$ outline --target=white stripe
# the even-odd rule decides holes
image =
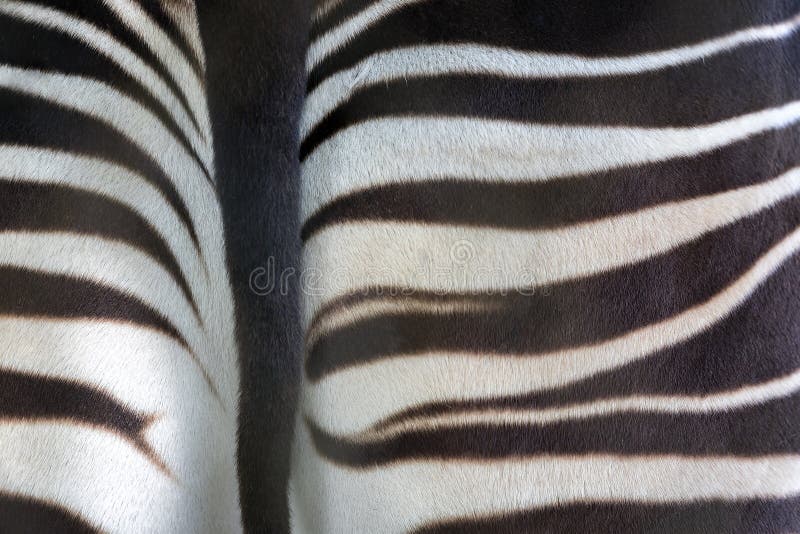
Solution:
[[[786,105],[696,127],[651,129],[622,127],[552,126],[505,121],[459,118],[386,118],[368,121],[348,127],[321,144],[307,158],[302,166],[302,221],[327,203],[349,193],[385,184],[423,182],[436,178],[452,178],[486,181],[529,182],[594,172],[700,154],[762,132],[784,127],[800,120],[800,100]]]
[[[208,425],[190,435],[174,435],[170,454],[180,463],[167,463],[174,469],[175,479],[170,479],[127,441],[112,433],[66,423],[0,422],[0,491],[22,495],[59,504],[76,513],[104,531],[112,533],[239,532],[241,527],[235,466],[235,447],[230,437],[222,435],[219,427]]]
[[[756,42],[778,40],[794,34],[800,24],[800,15],[776,24],[752,27],[698,43],[669,49],[627,56],[589,58],[581,55],[527,52],[476,44],[448,44],[405,47],[378,53],[368,57],[349,69],[336,73],[322,83],[307,97],[301,122],[301,139],[305,137],[327,114],[350,97],[353,92],[361,88],[414,77],[432,77],[451,74],[486,74],[516,79],[538,78],[620,76],[635,74],[688,64]]]
[[[356,302],[341,309],[334,309],[330,313],[318,314],[307,330],[306,339],[306,344],[311,345],[317,339],[329,332],[368,318],[384,314],[423,313],[434,313],[443,314],[465,312],[486,312],[501,308],[503,304],[498,301],[488,304],[475,299],[450,299],[443,301],[422,298],[412,295],[398,297],[386,297]]]
[[[306,68],[309,72],[331,54],[357,35],[390,14],[408,5],[421,2],[423,0],[381,0],[372,4],[364,10],[354,15],[339,25],[331,29],[312,42],[309,46],[307,55]]]
[[[125,205],[144,219],[166,243],[172,252],[194,295],[204,320],[209,319],[208,313],[213,307],[214,296],[210,291],[210,282],[186,226],[158,190],[134,172],[104,160],[46,149],[0,145],[0,167],[5,178],[18,182],[59,185],[97,194]]]
[[[153,115],[126,96],[102,83],[77,76],[70,76],[4,66],[0,66],[0,86],[39,97],[65,107],[84,113],[109,125],[116,130],[153,159],[173,183],[178,193],[185,202],[199,238],[203,256],[211,268],[225,265],[221,214],[212,185],[207,182],[198,164]]]
[[[409,432],[457,428],[467,425],[545,425],[559,422],[581,420],[623,413],[662,414],[705,414],[740,409],[791,396],[800,390],[800,370],[788,375],[757,384],[745,386],[732,390],[702,395],[639,395],[602,399],[589,402],[542,409],[508,409],[462,410],[429,417],[417,416],[374,431],[363,429],[363,433],[343,437],[362,443],[366,443],[388,439]],[[322,428],[332,434],[340,433],[341,429]]]
[[[312,15],[312,20],[316,20],[324,16],[338,6],[342,4],[343,0],[327,0],[317,7],[314,11]]]
[[[349,532],[354,524],[363,532],[407,532],[431,522],[451,518],[493,515],[569,503],[591,502],[668,503],[701,500],[732,500],[752,498],[783,498],[800,494],[800,456],[787,455],[758,458],[715,457],[697,458],[678,456],[621,457],[612,455],[544,456],[488,462],[438,459],[388,464],[376,469],[359,470],[330,464],[316,454],[305,425],[299,425],[290,490],[291,516],[294,530],[305,532]]]
[[[556,229],[525,231],[387,222],[353,222],[325,228],[308,240],[304,253],[304,264],[320,272],[314,288],[306,292],[306,323],[324,305],[334,299],[374,287],[399,287],[417,291],[498,293],[502,291],[523,290],[591,275],[651,258],[767,208],[800,191],[800,168],[796,168],[767,182],[683,201],[667,203],[635,212]],[[464,262],[455,263],[452,251],[467,243],[469,255]],[[423,265],[419,258],[423,253],[427,261]]]
[[[200,64],[201,68],[205,71],[206,63],[204,50],[200,35],[199,23],[196,10],[193,2],[167,2],[162,4],[162,9],[164,10],[188,43],[192,52]]]
[[[127,407],[145,414],[159,413],[169,418],[188,418],[200,425],[205,416],[223,417],[222,407],[212,395],[200,370],[189,353],[174,339],[159,332],[131,324],[92,320],[35,318],[0,316],[0,346],[14,348],[4,352],[0,364],[1,369],[87,383],[106,391]]]
[[[732,284],[707,301],[663,321],[634,330],[616,338],[591,345],[555,351],[528,357],[518,354],[499,356],[468,354],[434,354],[400,357],[342,370],[326,377],[316,384],[306,383],[303,403],[308,412],[320,425],[344,433],[358,432],[380,420],[407,408],[440,401],[460,401],[537,392],[566,386],[597,374],[618,368],[693,337],[726,317],[748,298],[785,262],[800,250],[800,228],[768,251],[745,273]]]
[[[15,267],[87,280],[109,287],[136,298],[166,318],[186,340],[192,350],[205,366],[214,363],[208,361],[209,340],[185,296],[170,274],[157,262],[137,249],[121,242],[78,234],[54,232],[0,232],[0,265]],[[209,370],[214,378],[218,370],[213,366]]]
[[[83,43],[100,55],[105,56],[134,78],[147,91],[167,109],[207,166],[213,159],[210,144],[204,141],[179,101],[163,80],[143,61],[121,43],[95,26],[83,20],[50,8],[19,2],[15,0],[9,0],[0,4],[0,13],[5,13],[11,16],[62,32]]]
[[[136,1],[126,0],[102,0],[107,6],[113,10],[121,21],[134,33],[138,35],[165,67],[174,80],[183,90],[206,138],[211,140],[210,117],[208,111],[203,83],[197,76],[181,51],[173,43],[169,37],[147,14]],[[213,177],[213,166],[209,168]]]

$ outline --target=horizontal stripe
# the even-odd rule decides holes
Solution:
[[[800,171],[795,169],[767,182],[681,202],[668,203],[633,213],[553,230],[515,231],[392,223],[350,224],[331,227],[319,233],[306,244],[304,255],[306,265],[321,272],[306,300],[306,317],[312,317],[321,306],[339,297],[377,287],[399,287],[407,290],[437,292],[479,292],[498,293],[539,287],[588,276],[648,259],[667,252],[713,231],[765,210],[785,199],[794,196],[800,188]],[[468,254],[463,262],[453,255],[461,252]],[[372,254],[376,250],[382,251],[379,256]]]
[[[166,244],[153,230],[148,223],[123,205],[98,195],[72,190],[68,188],[38,185],[0,180],[0,231],[57,232],[90,235],[124,242],[147,253],[169,273],[178,285],[196,315],[198,310],[187,281],[177,264],[177,260]]]
[[[208,166],[210,147],[202,139],[206,134],[199,131],[199,126],[183,94],[175,88],[171,88],[151,67],[110,35],[85,21],[61,12],[44,7],[9,0],[0,7],[0,13],[19,20],[14,24],[6,22],[6,26],[16,28],[19,35],[4,33],[4,38],[14,42],[24,39],[31,46],[23,48],[17,47],[7,49],[4,63],[20,63],[24,66],[66,73],[78,73],[105,80],[113,79],[121,90],[126,88],[142,103],[155,101],[164,111],[169,113],[169,119],[186,139],[192,139],[192,143],[185,141],[201,154],[204,164]],[[162,113],[156,113],[163,122],[168,122]],[[22,20],[36,25],[22,25]]]
[[[347,100],[325,117],[309,134],[302,144],[300,153],[303,158],[326,140],[352,125],[385,117],[440,116],[469,117],[539,124],[575,124],[605,126],[633,126],[653,128],[687,127],[721,121],[762,109],[780,106],[800,98],[800,90],[791,84],[783,84],[779,80],[800,78],[800,36],[796,33],[786,40],[754,44],[680,68],[615,77],[568,79],[524,79],[460,73],[435,77],[409,78],[372,85],[353,91]],[[730,80],[744,76],[749,82],[731,91]]]
[[[512,0],[498,0],[489,6],[483,3],[466,5],[456,0],[428,0],[424,2],[391,2],[387,0],[374,4],[316,39],[309,48],[307,67],[309,71],[309,90],[316,88],[324,79],[355,64],[373,54],[393,49],[424,44],[468,43],[552,53],[561,53],[588,56],[629,55],[678,47],[718,37],[750,27],[777,23],[797,14],[797,4],[789,0],[738,2],[735,6],[719,1],[698,3],[682,0],[678,3],[659,0],[634,2],[628,0],[611,5],[585,1],[562,3],[520,5]]]
[[[697,156],[632,167],[576,178],[571,177],[538,182],[518,182],[506,183],[500,180],[484,181],[456,179],[433,179],[416,183],[390,183],[351,193],[333,200],[311,216],[303,225],[301,236],[305,241],[325,227],[345,222],[374,220],[385,221],[408,221],[519,229],[550,228],[632,211],[666,202],[686,199],[762,182],[800,164],[800,154],[795,148],[800,128],[795,124],[784,129],[769,131]],[[703,180],[690,180],[686,176],[702,176]]]
[[[706,301],[729,285],[771,248],[800,225],[800,202],[793,198],[769,210],[712,233],[650,260],[602,273],[594,277],[556,284],[538,291],[521,286],[518,292],[483,297],[484,307],[460,306],[453,310],[446,297],[441,299],[441,309],[419,310],[401,304],[394,309],[357,319],[309,345],[305,369],[309,378],[315,380],[336,371],[390,357],[417,354],[466,352],[473,355],[514,353],[530,355],[588,344],[594,344],[660,321]],[[480,294],[454,295],[453,305],[467,298],[480,299]],[[471,281],[482,280],[479,271]],[[394,299],[402,303],[407,297],[399,296]],[[712,264],[714,268],[692,266]],[[452,276],[458,278],[462,274],[456,271]]]
[[[9,532],[15,533],[28,532],[32,533],[37,532],[84,534],[99,534],[98,530],[70,511],[54,504],[4,493],[0,493],[0,525]]]
[[[121,206],[146,222],[166,245],[185,276],[199,306],[204,322],[208,322],[208,310],[210,306],[209,282],[203,262],[186,226],[164,196],[142,176],[130,170],[103,160],[60,151],[17,146],[0,145],[0,168],[5,176],[10,177],[13,183],[57,190],[71,190],[77,195],[84,193],[92,197],[104,198],[109,203]],[[72,224],[82,224],[78,218]]]
[[[146,255],[126,244],[89,236],[54,232],[0,232],[0,265],[9,269],[37,271],[26,276],[36,277],[49,275],[71,278],[78,288],[81,279],[98,288],[105,287],[112,292],[132,297],[160,316],[175,329],[201,359],[205,355],[204,339],[206,335],[197,317],[176,283],[162,267]],[[97,302],[102,307],[111,305]],[[76,303],[78,307],[82,304],[79,299]]]
[[[372,187],[400,183],[407,184],[445,178],[475,181],[533,182],[618,169],[624,167],[660,162],[675,158],[696,156],[764,132],[780,129],[797,122],[800,117],[800,102],[698,127],[657,129],[530,125],[509,122],[458,118],[394,118],[366,122],[348,128],[322,144],[308,156],[302,166],[302,221],[326,204],[341,196]]]
[[[664,504],[634,503],[591,503],[554,506],[537,510],[479,518],[469,517],[428,525],[414,532],[414,534],[473,534],[491,532],[515,533],[574,532],[597,534],[612,532],[623,532],[631,534],[672,534],[694,532],[760,532],[765,533],[792,532],[800,529],[800,498],[764,500],[759,499],[728,502],[717,500]]]
[[[331,464],[316,455],[307,430],[300,426],[298,432],[290,494],[294,529],[345,531],[355,523],[368,532],[394,532],[407,531],[437,521],[468,516],[478,517],[573,503],[602,502],[646,503],[651,504],[715,500],[767,499],[791,497],[800,493],[800,460],[794,455],[757,458],[660,456],[624,457],[609,455],[566,456],[544,455],[525,459],[515,458],[492,462],[437,459],[385,465],[381,469],[357,470]]]
[[[99,120],[42,101],[33,97],[0,89],[0,105],[3,121],[0,131],[0,141],[6,151],[17,150],[27,147],[65,152],[113,162],[130,172],[136,172],[160,192],[179,217],[189,232],[193,242],[199,249],[200,243],[189,209],[168,175],[146,151],[138,149],[123,135]],[[46,166],[42,172],[54,171]],[[10,155],[5,160],[12,159]]]
[[[395,294],[391,296],[376,295],[360,299],[356,294],[352,300],[346,297],[326,307],[314,317],[306,331],[306,346],[310,347],[327,335],[334,335],[339,329],[383,315],[412,314],[427,314],[436,315],[453,314],[457,316],[466,312],[476,313],[496,311],[503,307],[502,301],[469,296],[437,298],[433,295],[417,296],[410,294],[399,297]]]
[[[541,414],[541,418],[555,418],[545,423],[524,420],[538,417],[498,417],[492,421],[489,413],[482,422],[465,417],[461,425],[454,420],[439,427],[432,423],[431,429],[422,424],[419,430],[411,428],[398,434],[387,430],[386,434],[345,437],[331,435],[309,422],[317,450],[329,461],[354,468],[372,468],[394,462],[427,459],[468,459],[479,461],[524,457],[542,454],[575,454],[598,453],[655,455],[662,454],[693,455],[732,455],[748,457],[773,454],[792,454],[800,452],[800,436],[792,430],[800,414],[800,394],[756,406],[715,412],[683,413],[664,410],[628,411],[583,417],[559,419],[551,413]]]
[[[4,424],[5,420],[59,420],[96,427],[116,434],[128,441],[160,469],[165,469],[162,461],[153,453],[144,436],[147,427],[152,421],[154,415],[137,413],[127,408],[107,393],[91,386],[70,381],[0,370],[0,424]]]
[[[0,304],[0,313],[10,315],[25,317],[78,318],[128,322],[154,329],[172,337],[183,346],[188,348],[188,344],[175,327],[151,308],[119,291],[90,282],[62,275],[46,274],[5,266],[0,268],[0,286],[3,290],[4,299]]]
[[[748,28],[724,36],[677,48],[629,56],[617,56],[594,58],[577,55],[530,52],[465,43],[457,44],[423,45],[397,49],[371,55],[351,68],[333,75],[307,96],[300,131],[302,139],[327,115],[356,91],[361,91],[365,88],[402,80],[460,74],[502,77],[510,79],[577,78],[638,74],[671,67],[686,65],[754,43],[782,39],[797,31],[799,21],[797,15],[789,19],[775,24]]]
[[[202,432],[208,447],[192,446],[187,438],[175,436],[171,447],[181,450],[182,461],[174,479],[157,468],[126,441],[115,435],[80,426],[49,423],[5,422],[0,425],[0,491],[58,504],[78,515],[104,532],[143,532],[162,533],[187,532],[240,532],[238,496],[232,450],[219,448],[209,427]]]
[[[64,381],[77,381],[111,393],[126,409],[145,414],[155,414],[178,422],[178,427],[190,429],[223,416],[223,409],[208,388],[205,376],[185,347],[172,338],[152,329],[142,328],[135,324],[76,318],[19,317],[3,316],[0,320],[0,346],[8,348],[2,350],[2,370]],[[230,399],[230,393],[223,389],[221,399]],[[194,406],[192,412],[185,412],[188,405]]]
[[[305,388],[303,404],[307,412],[318,421],[322,421],[343,433],[361,431],[378,421],[409,408],[439,401],[458,402],[505,395],[532,394],[564,387],[585,380],[596,380],[595,376],[641,360],[647,366],[645,358],[651,354],[685,342],[728,317],[767,282],[781,266],[800,250],[800,230],[796,230],[772,248],[732,284],[705,302],[666,319],[598,344],[539,354],[534,358],[465,355],[461,354],[425,354],[376,362],[367,366],[345,369]],[[786,272],[784,280],[792,280],[794,269],[793,265]],[[353,403],[354,393],[369,402]],[[492,376],[491,380],[469,378]],[[770,298],[775,293],[767,292],[764,298]],[[786,284],[778,284],[778,291]]]
[[[799,295],[795,281],[800,264],[797,257],[764,282],[752,296],[729,315],[694,337],[656,352],[646,358],[563,387],[520,395],[509,395],[464,401],[427,403],[400,412],[386,420],[386,424],[394,424],[409,418],[481,409],[545,408],[597,401],[617,396],[632,395],[646,396],[715,394],[731,388],[760,387],[760,383],[779,380],[800,368],[800,310],[796,305]],[[579,360],[572,365],[582,365]]]
[[[703,415],[736,410],[795,395],[800,391],[800,370],[766,382],[747,386],[734,390],[694,396],[662,395],[619,397],[610,397],[586,403],[574,403],[559,407],[535,409],[478,409],[411,417],[381,425],[377,428],[353,437],[357,443],[368,444],[383,440],[395,438],[407,433],[416,433],[457,430],[469,426],[507,426],[511,427],[552,425],[560,423],[603,418],[620,414],[639,414],[643,417],[664,414],[678,414],[682,415],[699,414]]]

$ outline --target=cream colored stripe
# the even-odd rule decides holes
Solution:
[[[307,412],[322,426],[340,433],[353,433],[362,431],[379,421],[405,409],[434,402],[470,400],[538,392],[567,386],[576,382],[644,358],[653,353],[691,338],[725,318],[747,299],[778,269],[800,249],[800,228],[768,251],[745,273],[729,286],[705,302],[667,319],[629,332],[619,337],[595,344],[529,356],[517,354],[498,356],[475,354],[427,354],[392,358],[341,370],[325,377],[320,382],[306,384],[303,403]]]

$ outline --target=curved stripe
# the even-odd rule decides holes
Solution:
[[[0,232],[0,265],[86,280],[133,296],[163,316],[180,334],[201,361],[207,358],[206,334],[189,304],[176,283],[162,267],[148,256],[126,244],[95,237],[55,232]]]
[[[800,229],[797,229],[772,248],[735,282],[707,301],[660,322],[640,328],[601,343],[540,354],[535,358],[521,358],[517,355],[475,357],[469,354],[435,354],[398,358],[343,370],[325,377],[317,383],[307,383],[304,390],[303,405],[310,416],[344,433],[357,432],[404,409],[442,400],[461,401],[503,395],[516,395],[559,388],[642,359],[657,351],[689,339],[728,316],[786,262],[800,250]],[[346,400],[356,391],[360,398],[371,400],[354,405]],[[492,376],[491,380],[456,380],[452,377]]]
[[[57,504],[6,493],[0,493],[0,524],[11,533],[26,532],[38,532],[84,534],[100,534],[100,531],[72,512]]]
[[[117,436],[85,427],[57,423],[3,422],[0,427],[0,491],[56,503],[76,513],[105,532],[133,531],[171,534],[177,532],[240,532],[238,494],[231,446],[219,447],[218,440],[213,439],[215,427],[207,427],[202,430],[207,447],[178,446],[185,443],[185,436],[171,447],[180,449],[184,459],[177,465],[166,462],[176,476],[172,479],[155,466],[134,447]]]
[[[306,220],[324,205],[342,196],[373,187],[395,183],[417,183],[439,178],[456,177],[468,181],[533,182],[603,171],[702,154],[757,134],[795,124],[800,118],[800,101],[789,104],[698,127],[653,129],[637,128],[528,125],[504,121],[456,118],[396,118],[367,121],[343,130],[311,152],[302,165],[302,220]]]
[[[562,456],[546,455],[523,459],[508,459],[492,462],[435,459],[385,465],[378,469],[354,469],[328,463],[315,452],[308,430],[300,425],[294,456],[296,460],[290,488],[293,528],[303,531],[347,531],[349,526],[357,524],[368,532],[408,531],[434,521],[469,516],[484,516],[570,503],[592,502],[664,503],[714,499],[724,500],[785,498],[800,494],[800,456],[778,455],[761,458],[708,457],[698,458],[671,455],[622,457],[611,455]],[[403,518],[397,525],[386,525],[387,517]]]
[[[411,78],[432,77],[455,74],[488,75],[512,79],[577,78],[632,75],[688,64],[758,42],[780,40],[796,32],[800,23],[800,14],[776,24],[756,26],[694,44],[663,50],[627,56],[593,58],[572,54],[528,52],[471,43],[455,44],[422,45],[390,50],[372,55],[346,70],[337,73],[324,81],[307,96],[300,126],[301,140],[332,111],[360,89]]]
[[[796,123],[790,127],[763,133],[694,157],[676,159],[579,177],[560,178],[544,181],[504,183],[500,180],[485,181],[454,179],[435,179],[412,183],[393,183],[359,191],[337,198],[317,211],[302,225],[301,238],[305,241],[323,228],[344,222],[373,220],[421,222],[515,229],[554,228],[634,211],[661,203],[686,199],[762,182],[800,164],[800,151],[795,150],[800,128]],[[688,180],[686,176],[702,176],[702,180]]]
[[[3,179],[0,170],[0,232],[55,232],[77,234],[99,237],[110,241],[123,242],[147,254],[164,268],[175,281],[195,314],[200,313],[185,276],[181,271],[175,257],[149,224],[125,206],[101,196],[64,187],[41,185]],[[20,210],[20,206],[25,206],[25,210]]]
[[[360,444],[366,444],[396,437],[405,433],[455,429],[465,426],[499,426],[546,425],[558,422],[580,420],[623,413],[703,414],[736,410],[791,396],[800,391],[800,370],[794,373],[758,384],[718,393],[692,396],[680,395],[646,395],[609,398],[559,407],[538,409],[509,409],[503,410],[491,409],[456,411],[430,417],[418,416],[364,430],[353,436],[342,436],[339,429],[321,428],[328,433],[351,439]]]
[[[494,0],[491,5],[467,3],[456,0],[427,0],[423,2],[396,2],[403,5],[397,10],[392,4],[381,9],[383,2],[377,3],[333,28],[312,43],[318,46],[306,64],[310,68],[308,86],[311,91],[327,78],[354,65],[368,56],[388,50],[426,44],[470,43],[521,50],[593,56],[632,55],[684,46],[754,26],[778,23],[797,14],[798,5],[791,0],[772,1],[767,4],[753,0],[741,1],[734,4],[719,1],[695,2],[688,0],[667,3],[662,0],[628,0],[599,4],[590,0],[546,3],[520,3],[513,0]]]
[[[174,182],[180,182],[180,174],[204,176],[210,189],[214,187],[213,179],[199,156],[191,147],[187,148],[156,116],[127,95],[100,81],[77,75],[48,72],[5,65],[0,65],[0,86],[18,93],[32,96],[87,115],[108,124],[157,161]],[[185,169],[181,174],[176,171]]]
[[[800,396],[794,395],[763,404],[707,413],[625,411],[586,418],[515,424],[508,420],[478,424],[455,424],[388,435],[386,439],[370,439],[366,433],[351,437],[334,436],[321,429],[312,421],[308,421],[318,452],[330,462],[355,468],[375,468],[393,463],[435,458],[491,462],[507,458],[529,457],[544,454],[569,454],[610,453],[623,455],[640,454],[644,455],[677,454],[689,456],[725,455],[745,457],[800,453],[800,436],[792,431],[794,422],[800,417]]]
[[[129,29],[139,37],[161,62],[174,79],[178,80],[191,105],[192,111],[200,124],[201,131],[205,134],[206,139],[211,139],[210,117],[208,112],[203,81],[194,70],[184,54],[178,49],[168,36],[148,15],[137,2],[129,0],[104,0],[104,2]],[[213,175],[213,166],[208,166],[209,173]]]
[[[5,370],[0,370],[0,425],[5,424],[9,421],[28,421],[38,423],[58,421],[87,426],[115,434],[130,443],[160,469],[165,470],[163,462],[152,450],[144,435],[147,428],[153,419],[152,414],[137,413],[121,403],[110,394],[91,385],[34,374],[28,374]]]
[[[138,174],[121,166],[95,158],[78,155],[63,151],[0,144],[0,169],[16,183],[38,184],[88,192],[125,206],[150,224],[175,257],[181,271],[186,277],[204,322],[208,322],[208,315],[210,304],[209,280],[197,248],[186,225],[161,193]]]
[[[0,71],[0,86],[50,101],[60,106],[80,112],[108,124],[146,154],[150,155],[171,182],[186,205],[199,237],[202,253],[209,265],[224,265],[222,230],[218,222],[220,218],[215,189],[209,177],[204,175],[202,168],[162,126],[158,120],[124,95],[98,82],[74,76],[60,75],[1,66]]]
[[[712,57],[683,67],[620,77],[569,79],[509,79],[501,77],[467,74],[456,74],[437,77],[409,78],[366,87],[353,92],[346,102],[326,116],[309,134],[301,144],[301,160],[327,139],[358,123],[390,117],[466,117],[475,119],[502,120],[525,124],[658,128],[693,127],[783,105],[800,98],[800,90],[790,84],[782,84],[777,80],[800,78],[799,33],[789,39],[775,42],[757,43],[724,55]],[[731,92],[729,79],[747,75],[750,79],[747,85]],[[711,107],[708,102],[709,95],[725,95]]]
[[[306,58],[306,69],[309,73],[321,62],[338,49],[343,46],[356,35],[390,14],[408,5],[425,1],[423,0],[381,0],[371,5],[366,9],[350,18],[340,25],[324,34],[309,45]]]
[[[659,255],[712,231],[764,210],[800,192],[800,169],[796,168],[767,182],[680,202],[668,203],[632,213],[556,229],[529,232],[396,223],[348,223],[323,230],[308,242],[304,252],[305,265],[321,271],[314,287],[306,296],[306,319],[314,316],[321,306],[343,295],[360,292],[372,287],[400,287],[415,291],[446,292],[482,292],[495,293],[524,290],[591,275]],[[462,250],[468,255],[463,262],[453,256]],[[380,250],[380,256],[370,252]]]
[[[221,416],[231,405],[220,405],[207,386],[205,376],[186,347],[160,332],[127,323],[74,318],[62,319],[0,316],[0,369],[63,380],[78,381],[109,392],[123,405],[138,412],[176,419],[186,425],[187,431],[202,423],[209,415]],[[220,392],[221,400],[231,399],[231,394],[223,388]],[[185,411],[187,405],[194,405],[196,411],[189,413]]]
[[[185,13],[195,6],[174,2],[163,3],[159,2],[145,2],[139,4],[156,25],[161,28],[175,46],[179,50],[199,79],[204,79],[205,71],[202,59],[202,52],[198,53],[197,28],[196,20]]]
[[[800,225],[800,198],[793,197],[763,212],[706,234],[665,253],[643,261],[601,272],[589,278],[579,278],[537,288],[523,286],[498,294],[437,292],[416,294],[418,290],[379,287],[354,293],[325,305],[321,310],[327,317],[336,316],[342,326],[307,346],[306,375],[311,381],[354,365],[362,365],[375,360],[433,352],[464,352],[470,354],[526,354],[530,356],[563,348],[597,343],[662,320],[707,300],[730,284],[771,248]],[[437,279],[454,284],[453,279],[494,277],[499,281],[516,282],[517,278],[497,267],[495,272],[470,272],[459,264],[450,273],[443,271]],[[380,303],[386,294],[394,295],[395,308],[348,322],[349,311]],[[426,300],[426,310],[416,310],[421,299]],[[775,308],[780,301],[761,303],[768,308]],[[308,333],[313,333],[319,314],[312,321]],[[713,264],[713,269],[699,267]],[[783,291],[775,291],[776,299]]]
[[[800,295],[795,283],[800,258],[796,254],[730,314],[690,339],[657,351],[647,357],[564,386],[519,395],[495,396],[463,401],[442,401],[415,406],[392,415],[380,424],[393,424],[408,418],[479,409],[541,409],[595,401],[613,397],[665,395],[707,395],[766,382],[790,374],[800,367],[800,308],[796,304]],[[720,269],[725,260],[713,262]],[[582,361],[574,361],[572,365],[581,366]],[[673,287],[677,284],[663,284]]]
[[[192,147],[202,155],[202,160],[207,167],[212,159],[211,146],[202,138],[209,132],[199,132],[195,117],[189,113],[188,103],[184,104],[179,98],[150,66],[121,43],[105,32],[84,20],[46,7],[11,0],[0,4],[0,12],[41,26],[59,31],[82,43],[94,52],[111,60],[134,79],[168,110],[185,135],[192,140]]]

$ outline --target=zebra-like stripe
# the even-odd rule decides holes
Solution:
[[[316,7],[307,59],[308,93],[301,128],[304,263],[315,274],[304,296],[305,374],[290,490],[293,527],[297,532],[662,532],[779,532],[800,530],[800,442],[793,426],[800,416],[798,273],[800,269],[800,136],[800,4],[789,0],[725,2],[461,2],[454,0],[324,0]]]
[[[138,2],[130,0],[25,2],[10,0],[0,3],[0,321],[0,525],[11,530],[133,532],[235,532],[241,530],[236,463],[238,381],[232,300],[225,263],[221,215],[214,184],[214,152],[204,85],[204,59],[193,2]]]

